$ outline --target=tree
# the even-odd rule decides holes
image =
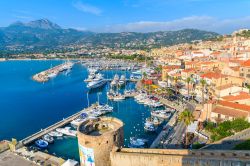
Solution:
[[[177,85],[179,78],[178,77],[174,77],[175,87],[175,91],[177,95]]]
[[[186,80],[188,88],[188,101],[189,99],[189,95],[190,89],[189,88],[189,84],[191,80],[191,78],[189,76]]]
[[[205,102],[204,95],[204,90],[206,83],[207,82],[203,79],[201,79],[200,83],[202,87],[202,103],[204,106],[204,100]]]
[[[186,108],[183,112],[182,111],[178,118],[178,120],[183,122],[186,127],[186,137],[185,135],[186,139],[186,146],[188,141],[187,132],[187,126],[191,124],[194,120],[194,117],[192,113],[189,109]]]

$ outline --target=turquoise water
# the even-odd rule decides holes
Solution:
[[[38,83],[32,80],[31,76],[38,72],[63,62],[59,60],[52,61],[8,61],[0,63],[0,109],[1,113],[0,128],[0,140],[5,139],[17,138],[19,140],[31,134],[79,111],[87,107],[87,90],[86,85],[83,81],[87,76],[87,70],[81,64],[76,64],[68,75],[62,73],[52,80],[45,83]],[[90,104],[97,102],[97,93],[99,93],[100,103],[108,103],[114,107],[114,112],[108,115],[121,119],[125,124],[124,128],[125,146],[128,144],[129,137],[134,136],[148,138],[151,143],[158,133],[145,133],[143,126],[146,118],[150,116],[149,108],[142,105],[138,104],[131,98],[121,102],[111,102],[107,100],[106,93],[108,86],[106,85],[105,87],[89,92],[89,98]],[[78,159],[77,139],[68,137],[67,138],[56,140],[54,145],[50,145],[48,149],[49,153],[56,154],[62,157]],[[102,71],[106,78],[113,78],[113,74],[125,74],[129,78],[129,72],[119,71]],[[134,84],[129,84],[128,87],[133,88]]]

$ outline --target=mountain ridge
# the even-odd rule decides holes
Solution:
[[[202,40],[206,39],[213,38],[219,35],[218,33],[194,29],[186,29],[175,31],[163,31],[142,33],[138,32],[105,33],[100,33],[88,31],[81,31],[71,28],[65,29],[47,19],[41,19],[26,23],[18,22],[9,25],[9,26],[0,28],[0,47],[1,49],[10,51],[13,50],[16,52],[20,51],[24,52],[29,50],[34,51],[46,49],[59,49],[69,45],[86,44],[93,47],[102,46],[114,48],[139,49],[153,48],[157,47],[166,46],[182,43],[190,42],[194,40]]]

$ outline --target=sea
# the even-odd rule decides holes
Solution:
[[[148,139],[150,144],[157,136],[161,129],[161,127],[154,133],[149,133],[144,131],[144,125],[146,118],[150,116],[150,108],[141,104],[139,104],[132,98],[117,102],[107,100],[106,92],[109,88],[108,84],[98,89],[90,91],[86,88],[86,84],[84,81],[88,75],[87,69],[81,64],[75,64],[70,73],[61,73],[56,77],[44,83],[39,83],[33,80],[32,81],[32,76],[37,73],[65,62],[62,60],[15,60],[0,62],[0,140],[6,139],[9,140],[13,138],[20,140],[65,118],[88,107],[88,106],[98,101],[104,104],[108,104],[114,107],[114,112],[107,115],[121,119],[124,123],[124,147],[128,145],[130,137],[138,137]],[[45,151],[51,154],[67,159],[74,159],[79,161],[77,138],[71,137],[64,137],[55,140],[55,143],[50,145]],[[113,78],[115,74],[125,74],[128,79],[131,73],[128,71],[108,70],[100,72],[107,78]],[[126,86],[127,89],[131,89],[135,88],[134,83],[128,83]]]

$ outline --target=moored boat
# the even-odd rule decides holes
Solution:
[[[36,146],[43,149],[48,147],[48,142],[42,139],[39,139],[35,141]]]
[[[47,141],[49,143],[54,143],[54,138],[48,134],[46,134],[42,137],[43,139],[43,140]]]

